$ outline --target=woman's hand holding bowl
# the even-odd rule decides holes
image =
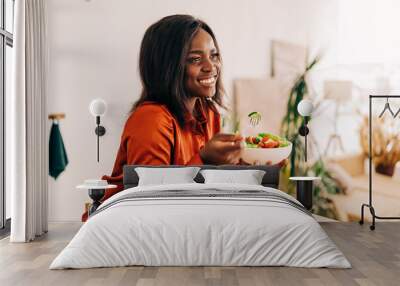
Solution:
[[[208,141],[202,149],[200,149],[200,156],[205,164],[213,164],[217,165],[224,164],[238,164],[240,160],[241,156],[241,152],[243,147],[242,141],[243,139],[241,135],[235,134],[230,134],[218,133]]]

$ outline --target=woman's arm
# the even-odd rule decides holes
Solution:
[[[174,123],[169,113],[158,106],[147,106],[137,110],[127,122],[122,139],[122,144],[124,144],[126,152],[127,165],[169,165],[172,161],[172,155],[174,143]]]

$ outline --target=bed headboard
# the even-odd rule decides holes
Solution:
[[[279,182],[279,175],[280,167],[276,165],[272,166],[262,165],[257,166],[235,165],[199,165],[194,167],[199,167],[202,169],[210,169],[233,170],[246,170],[250,169],[261,170],[267,171],[262,180],[262,185],[267,187],[278,188]],[[182,165],[167,165],[159,166],[137,165],[125,165],[123,169],[123,179],[124,189],[134,187],[138,185],[139,178],[137,174],[134,169],[137,167],[165,167],[174,168],[187,167]],[[199,183],[203,183],[204,179],[200,173],[195,177],[195,181]]]

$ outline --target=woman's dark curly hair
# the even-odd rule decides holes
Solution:
[[[184,123],[184,114],[188,111],[184,103],[190,96],[185,89],[185,66],[192,39],[199,29],[202,29],[209,33],[213,40],[218,52],[219,52],[219,47],[214,34],[210,27],[204,22],[189,15],[172,15],[163,18],[152,25],[146,30],[141,44],[139,60],[139,67],[142,86],[142,90],[140,98],[133,106],[131,111],[133,111],[141,104],[145,101],[153,101],[166,105],[169,110],[178,121],[182,127]],[[224,89],[221,80],[221,76],[219,76],[216,85],[216,93],[211,100],[199,99],[203,101],[203,105],[207,106],[217,112],[216,105],[225,108],[222,99],[224,93]]]

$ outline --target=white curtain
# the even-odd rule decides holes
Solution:
[[[48,188],[47,184],[48,162],[46,130],[46,80],[47,60],[45,0],[15,0],[14,35],[14,52],[13,91],[10,105],[12,106],[9,119],[10,124],[9,133],[11,143],[9,147],[10,157],[9,165],[10,169],[11,203],[11,231],[10,242],[28,242],[48,231]]]

